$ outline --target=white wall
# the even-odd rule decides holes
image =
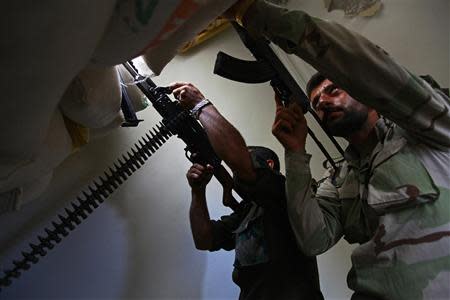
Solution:
[[[3,299],[236,299],[238,292],[231,279],[233,257],[231,252],[204,253],[194,249],[188,222],[188,212],[190,195],[184,174],[190,165],[184,156],[182,143],[173,137],[135,174],[86,221],[36,265],[0,294]],[[373,20],[355,19],[342,19],[342,12],[329,14],[322,11],[322,1],[312,0],[291,2],[326,17],[332,17],[363,31],[414,72],[432,74],[444,85],[449,83],[449,25],[448,20],[449,4],[447,0],[385,0],[385,7],[381,15]],[[0,216],[0,265],[2,269],[11,267],[10,260],[17,257],[28,241],[35,241],[34,237],[87,184],[108,166],[133,143],[160,119],[151,107],[139,114],[145,121],[136,129],[123,127],[105,138],[96,140],[70,158],[57,169],[52,187],[43,197],[19,211]],[[190,81],[197,85],[203,92],[240,131],[250,145],[264,144],[282,155],[282,150],[270,133],[274,110],[272,98],[273,93],[267,84],[250,86],[228,81],[211,74],[218,49],[241,58],[250,58],[231,29],[188,54],[175,58],[155,81],[162,86],[176,80]],[[349,264],[350,246],[341,241],[334,249],[319,257],[322,287],[327,299],[348,299],[351,293],[346,287],[345,279]],[[216,218],[229,211],[221,207],[219,186],[214,182],[208,190],[209,204],[212,216]],[[322,157],[315,155],[313,162],[315,176],[320,178]],[[317,148],[309,143],[308,148],[311,153],[318,153]]]

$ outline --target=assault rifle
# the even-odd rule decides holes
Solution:
[[[132,62],[128,62],[123,64],[126,69],[134,78],[134,83],[150,101],[155,109],[163,118],[162,123],[174,134],[184,141],[186,145],[185,152],[188,159],[193,162],[197,162],[203,164],[210,164],[215,168],[219,166],[221,161],[217,156],[214,151],[201,124],[175,101],[172,101],[168,96],[171,92],[170,88],[162,87],[158,87],[149,77],[145,77],[138,73]]]
[[[310,107],[308,98],[292,76],[274,52],[270,46],[270,42],[264,37],[253,38],[246,30],[235,22],[231,22],[245,46],[250,50],[256,61],[249,61],[236,58],[220,51],[217,56],[214,69],[214,73],[225,78],[236,81],[246,83],[261,83],[269,81],[271,85],[286,107],[292,99],[298,102],[304,113],[310,112],[322,128],[341,155],[343,156],[344,151],[333,137],[327,131],[323,126],[315,111]],[[311,130],[308,127],[308,133],[316,143],[332,166],[336,169],[336,164],[330,155]]]
[[[195,118],[176,101],[172,101],[168,96],[172,91],[166,87],[158,87],[149,77],[145,77],[138,73],[132,62],[123,63],[124,66],[134,79],[136,85],[150,101],[155,109],[163,118],[162,123],[172,134],[176,134],[186,144],[185,151],[185,155],[190,161],[204,165],[209,164],[214,167],[214,175],[224,188],[224,194],[228,193],[224,200],[224,205],[229,207],[234,210],[238,203],[231,195],[233,180],[231,176],[221,164],[221,159],[216,155],[202,126]]]

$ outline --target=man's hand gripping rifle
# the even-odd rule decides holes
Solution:
[[[214,73],[225,78],[236,81],[246,83],[260,83],[270,81],[271,85],[286,107],[292,100],[297,101],[304,113],[309,111],[323,129],[339,152],[343,155],[343,150],[337,142],[325,129],[322,125],[317,115],[310,106],[308,98],[292,76],[274,52],[270,46],[270,42],[264,37],[254,38],[242,27],[235,22],[231,22],[245,46],[250,50],[256,61],[248,61],[236,58],[221,52],[218,53],[214,69]],[[308,132],[333,167],[336,168],[335,162],[311,130],[308,127]]]
[[[238,202],[232,197],[231,192],[233,185],[233,179],[227,171],[221,164],[221,160],[214,151],[208,139],[206,132],[198,121],[176,101],[172,101],[168,96],[172,91],[166,87],[158,87],[149,77],[145,77],[139,74],[132,62],[128,62],[123,65],[133,77],[136,85],[150,101],[155,109],[163,118],[162,122],[167,129],[186,143],[185,155],[191,162],[200,164],[205,166],[208,164],[212,165],[214,169],[214,175],[223,187],[223,204],[234,210]]]

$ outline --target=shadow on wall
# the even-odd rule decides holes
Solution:
[[[151,157],[145,166],[135,174],[117,194],[111,203],[123,216],[127,220],[128,254],[128,266],[125,276],[125,284],[121,298],[147,298],[162,299],[166,298],[177,299],[189,298],[196,299],[201,299],[202,286],[206,261],[206,253],[202,253],[196,250],[192,241],[188,217],[190,198],[190,190],[186,182],[185,173],[189,165],[183,154],[183,146],[176,137],[172,137],[165,145]],[[143,129],[150,125],[143,124],[140,129],[145,133]],[[147,121],[150,117],[144,116]]]

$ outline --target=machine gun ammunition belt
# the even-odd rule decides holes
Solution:
[[[138,169],[142,166],[149,157],[154,153],[174,134],[173,129],[178,126],[188,116],[188,112],[184,111],[179,114],[174,118],[164,124],[161,122],[152,129],[145,136],[141,137],[127,153],[122,155],[113,166],[108,168],[109,172],[105,171],[103,176],[98,177],[98,182],[95,180],[87,187],[88,191],[82,191],[82,196],[78,196],[76,200],[70,203],[69,208],[65,208],[65,215],[58,215],[59,220],[51,222],[51,226],[44,229],[45,233],[36,238],[40,241],[36,244],[32,243],[29,244],[31,251],[22,251],[22,257],[18,260],[13,260],[13,269],[4,270],[4,275],[0,279],[0,293],[2,287],[8,286],[12,283],[11,279],[19,277],[23,271],[30,269],[31,265],[37,263],[40,257],[44,256],[59,243],[84,220],[110,195],[126,180]]]

